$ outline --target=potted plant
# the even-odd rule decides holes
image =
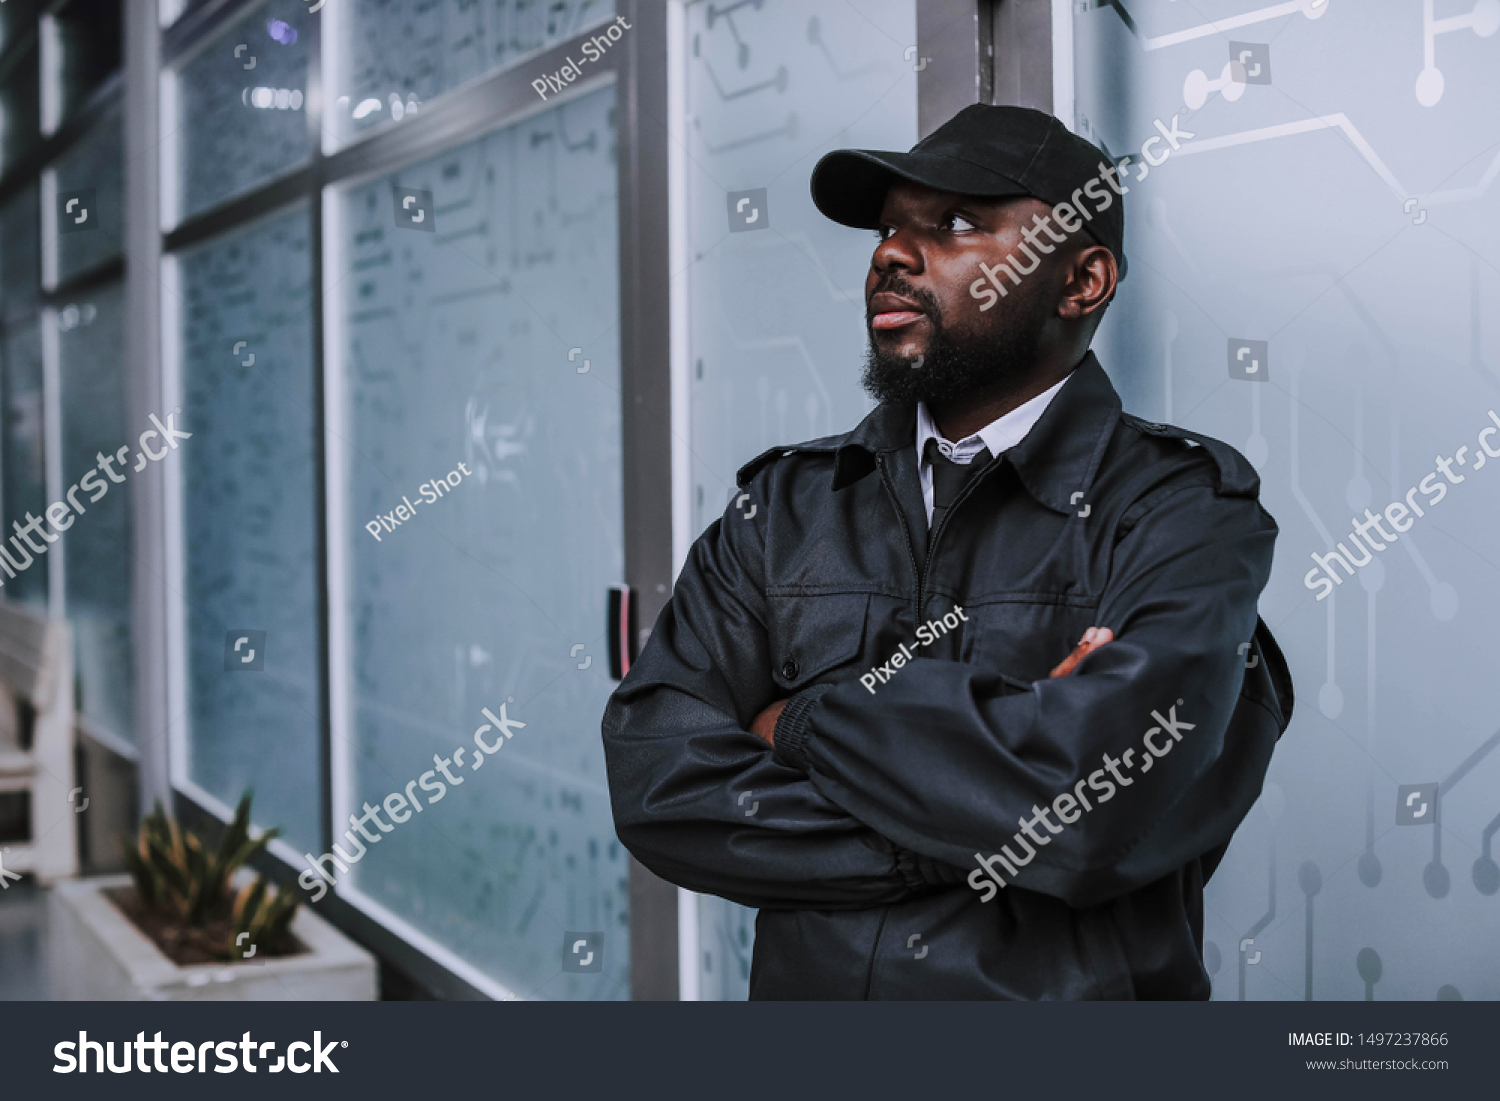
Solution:
[[[129,874],[60,883],[51,892],[53,912],[48,931],[52,989],[59,1000],[369,1000],[377,996],[374,958],[305,907],[291,890],[273,888],[263,876],[252,876],[244,865],[281,832],[276,828],[250,838],[250,793],[246,793],[215,847],[169,818],[159,803],[142,822],[135,842],[124,847]]]

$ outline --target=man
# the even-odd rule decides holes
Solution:
[[[1260,790],[1272,750],[1292,711],[1287,666],[1255,608],[1270,571],[1276,524],[1258,503],[1258,475],[1236,451],[1213,439],[1127,415],[1089,345],[1122,271],[1124,176],[1054,118],[1025,108],[969,106],[907,154],[845,150],[825,156],[812,173],[813,200],[827,217],[879,235],[866,285],[870,341],[864,383],[881,404],[851,433],[766,452],[739,472],[756,514],[732,508],[697,541],[643,653],[608,704],[603,730],[617,833],[641,862],[668,881],[758,908],[752,998],[1207,998],[1211,989],[1202,962],[1202,888]]]

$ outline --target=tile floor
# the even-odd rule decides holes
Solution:
[[[44,953],[44,944],[47,901],[45,891],[29,876],[18,882],[11,880],[5,889],[0,891],[0,1001],[48,1000],[49,994]]]

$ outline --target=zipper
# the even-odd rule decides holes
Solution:
[[[920,623],[925,593],[925,577],[927,570],[918,569],[912,536],[882,454],[877,454],[876,461],[884,484],[906,535],[910,560],[917,580],[915,614],[915,620]],[[986,475],[987,471],[999,461],[1000,456],[993,456],[989,465],[966,483],[931,533],[928,542],[927,564],[929,568],[940,536],[957,507],[971,494]]]
[[[906,537],[909,557],[916,583],[916,601],[914,622],[920,622],[925,576],[924,571],[918,567],[912,534],[889,474],[884,454],[877,454],[876,463],[881,474],[881,478]]]

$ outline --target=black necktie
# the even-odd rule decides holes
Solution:
[[[943,517],[968,481],[989,463],[992,454],[985,447],[967,464],[955,463],[943,455],[936,438],[929,438],[926,448],[926,454],[931,466],[933,493],[933,513],[929,528],[929,544],[932,533],[936,531]]]

